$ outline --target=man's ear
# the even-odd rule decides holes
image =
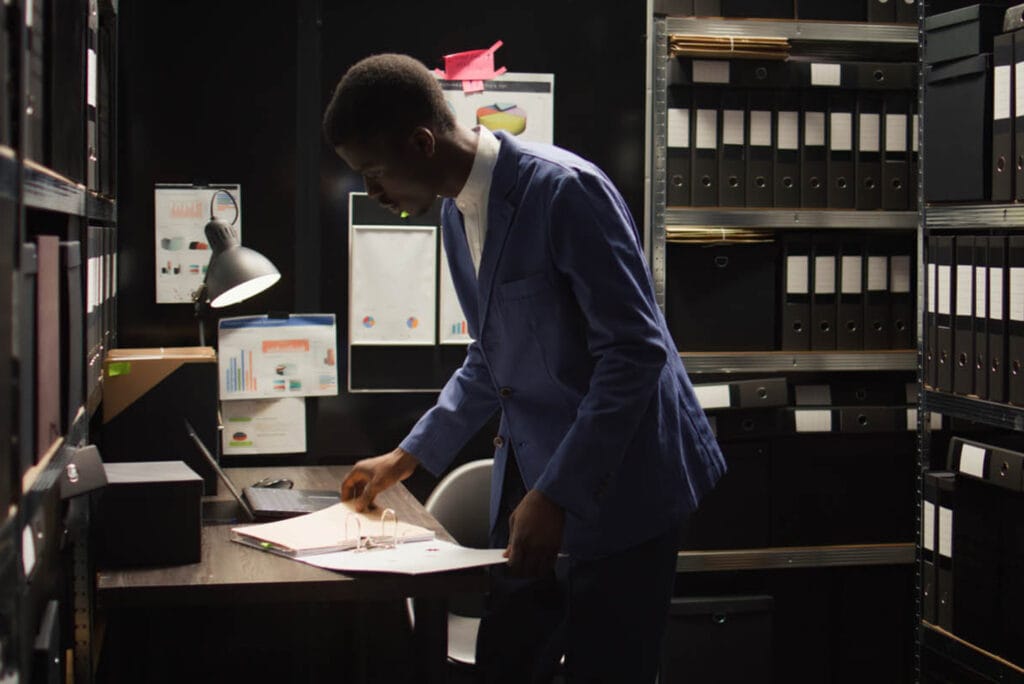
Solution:
[[[433,132],[427,127],[420,126],[415,128],[409,139],[410,144],[422,155],[428,158],[435,155],[437,147],[437,141]]]

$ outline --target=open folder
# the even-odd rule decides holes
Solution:
[[[383,546],[390,547],[409,542],[434,540],[433,530],[398,520],[392,508],[358,513],[350,501],[336,504],[312,513],[273,522],[232,528],[233,541],[285,556],[296,557]]]

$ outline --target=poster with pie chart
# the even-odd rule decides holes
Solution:
[[[553,106],[554,74],[519,73],[510,72],[485,82],[483,92],[463,93],[461,82],[439,79],[445,97],[460,123],[468,127],[482,125],[493,131],[502,130],[521,139],[534,142],[553,143]]]

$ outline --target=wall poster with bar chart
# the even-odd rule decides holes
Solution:
[[[336,395],[338,390],[336,324],[334,314],[295,314],[281,317],[247,316],[220,319],[218,331],[218,359],[220,400]]]

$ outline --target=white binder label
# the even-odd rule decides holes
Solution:
[[[717,149],[717,110],[698,109],[696,115],[696,148],[701,149]]]
[[[93,107],[97,107],[97,54],[95,50],[91,48],[87,50],[87,104]]]
[[[875,113],[864,113],[859,115],[859,151],[864,152],[880,152],[880,115]]]
[[[969,265],[958,265],[956,268],[956,278],[957,288],[956,307],[955,314],[958,316],[972,316],[973,312],[972,310],[973,296],[972,290],[973,280],[973,267]]]
[[[922,531],[922,542],[924,549],[935,552],[935,504],[930,501],[923,501],[923,508]]]
[[[814,267],[814,292],[817,294],[834,294],[836,283],[835,271],[836,259],[834,256],[816,256]]]
[[[694,60],[692,64],[692,79],[694,83],[730,84],[730,62],[724,61]]]
[[[771,146],[771,111],[750,111],[750,145],[755,146]]]
[[[947,265],[939,265],[937,275],[937,313],[941,315],[949,315],[951,312],[951,266]]]
[[[673,148],[687,148],[691,145],[689,141],[690,135],[689,117],[690,113],[689,109],[676,108],[670,108],[668,111],[667,128],[668,136],[668,147]]]
[[[1010,274],[1009,317],[1011,321],[1024,321],[1024,268],[1011,267]]]
[[[795,419],[795,429],[797,433],[812,432],[830,432],[832,429],[832,410],[814,410],[798,409],[794,411]]]
[[[868,256],[868,268],[867,287],[868,291],[888,291],[888,258],[884,256]]]
[[[729,386],[728,384],[721,384],[717,385],[695,385],[693,388],[701,408],[705,410],[720,408],[729,408],[731,404]]]
[[[953,546],[953,510],[946,507],[940,507],[938,519],[939,555],[948,558],[952,558]]]
[[[825,112],[805,112],[804,117],[804,142],[805,146],[825,146]]]
[[[942,430],[942,414],[935,412],[929,413],[929,421],[930,429],[934,431]]]
[[[811,85],[816,86],[839,87],[841,84],[841,64],[836,64],[811,63]]]
[[[936,313],[936,302],[937,298],[936,293],[936,264],[932,263],[927,263],[927,311],[930,313]]]
[[[974,316],[977,318],[983,318],[987,317],[987,299],[986,295],[987,291],[987,267],[975,266],[975,305]]]
[[[917,431],[917,408],[908,408],[906,411],[906,429],[909,431]]]
[[[23,529],[21,537],[22,563],[24,574],[27,578],[32,572],[36,563],[36,551],[34,534],[31,525],[26,525]]]
[[[911,148],[912,152],[918,152],[919,148],[919,114],[913,114],[911,122]]]
[[[862,257],[858,256],[842,256],[841,261],[841,293],[846,294],[860,294],[862,291]]]
[[[777,113],[777,148],[781,150],[799,150],[799,113],[794,111],[781,111]]]
[[[723,110],[722,133],[722,141],[724,145],[745,145],[745,112],[741,110]]]
[[[812,406],[831,405],[830,385],[796,385],[794,388],[796,406]]]
[[[903,114],[886,114],[885,121],[885,152],[907,152],[907,115]]]
[[[959,467],[959,472],[981,479],[984,479],[985,474],[984,469],[986,450],[974,445],[966,444],[962,444]]]
[[[890,257],[891,283],[891,289],[893,293],[911,293],[910,270],[910,255],[899,255]]]
[[[830,113],[830,149],[836,151],[852,151],[852,133],[853,117],[852,113],[843,112]]]
[[[993,320],[1003,320],[1003,310],[1004,306],[1003,297],[1003,267],[989,267],[989,297],[990,303],[989,318]]]
[[[809,256],[788,256],[786,260],[786,294],[809,294]]]
[[[994,68],[993,97],[993,119],[997,121],[1011,118],[1011,73],[1009,65],[999,65]]]
[[[1015,89],[1015,115],[1017,118],[1024,117],[1024,89],[1019,87]],[[1016,83],[1024,84],[1024,61],[1015,63],[1015,73]]]

